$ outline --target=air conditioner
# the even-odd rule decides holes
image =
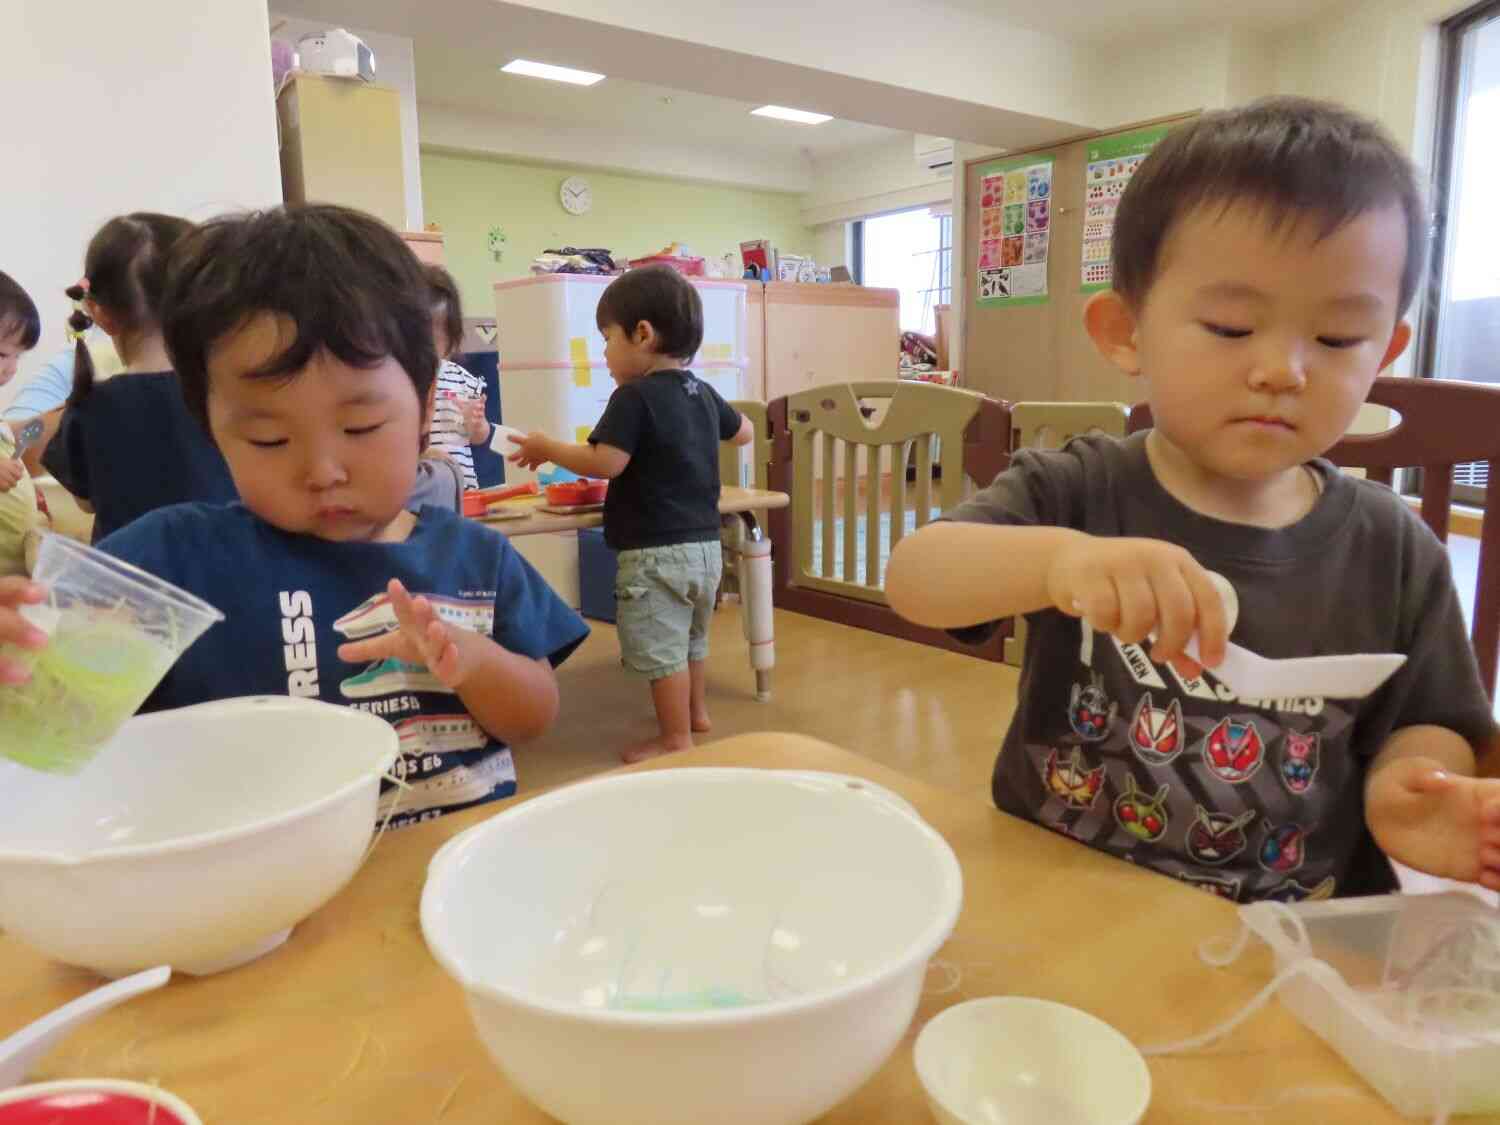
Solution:
[[[948,138],[918,134],[914,138],[914,151],[918,166],[925,171],[940,177],[947,177],[952,175],[954,152],[954,142]]]

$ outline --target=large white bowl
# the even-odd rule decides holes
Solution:
[[[398,737],[387,722],[358,711],[290,697],[258,697],[220,702],[130,719],[84,772],[72,777],[43,774],[0,760],[0,928],[54,959],[117,976],[162,964],[196,975],[235,967],[280,945],[294,925],[334,895],[355,872],[372,833],[381,778],[398,754]]]
[[[915,1066],[934,1115],[940,1125],[1005,1125],[1034,1122],[1049,1125],[1138,1125],[1150,1103],[1151,1077],[1143,1056],[1124,1035],[1091,1014],[1047,1000],[1022,997],[989,997],[954,1005],[930,1020],[918,1037],[914,1049]]]
[[[960,868],[949,846],[900,798],[860,780],[833,775],[731,769],[683,769],[606,778],[569,787],[498,815],[451,840],[432,860],[422,900],[422,929],[434,957],[464,988],[480,1037],[508,1079],[539,1107],[570,1125],[791,1125],[813,1119],[849,1095],[876,1071],[904,1034],[918,1004],[928,960],[952,932],[963,899]]]

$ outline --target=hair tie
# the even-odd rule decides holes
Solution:
[[[69,343],[74,342],[93,326],[94,322],[84,309],[83,304],[90,292],[90,283],[86,276],[65,290],[65,294],[74,302],[74,309],[67,322]]]

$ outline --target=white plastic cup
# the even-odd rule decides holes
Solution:
[[[24,652],[21,658],[32,672],[26,684],[0,686],[0,754],[35,769],[66,774],[79,772],[140,706],[184,651],[224,616],[211,605],[139,569],[63,536],[49,533],[43,540],[32,578],[48,590],[48,602],[21,610],[26,617],[50,636],[48,646],[39,652]]]

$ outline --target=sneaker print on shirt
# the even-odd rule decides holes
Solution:
[[[457,694],[447,687],[423,665],[407,663],[394,658],[389,658],[371,665],[362,672],[341,682],[341,691],[346,698],[364,699],[404,692],[419,692]]]

